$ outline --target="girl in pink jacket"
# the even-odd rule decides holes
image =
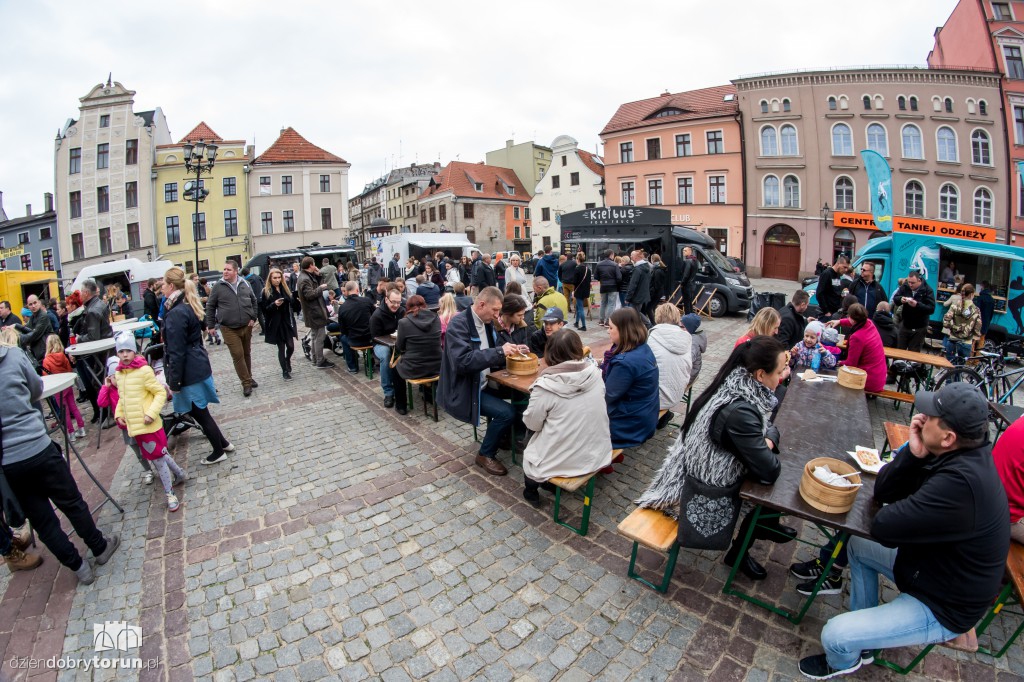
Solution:
[[[851,326],[851,332],[847,340],[847,358],[839,363],[840,366],[846,365],[860,368],[867,373],[865,392],[878,392],[884,390],[887,368],[883,342],[873,322],[868,319],[865,307],[859,303],[850,306],[847,312],[848,317],[842,320],[830,322],[830,326],[836,325]]]

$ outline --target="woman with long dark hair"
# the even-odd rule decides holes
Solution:
[[[757,336],[736,346],[711,383],[690,407],[682,428],[654,479],[636,503],[641,507],[658,509],[674,517],[679,517],[683,486],[687,477],[716,488],[729,488],[745,477],[766,484],[773,484],[782,471],[777,456],[780,432],[771,424],[769,417],[777,402],[774,392],[788,367],[788,355],[782,343],[773,337]],[[753,537],[787,543],[796,536],[796,531],[773,521],[762,520]],[[723,560],[729,565],[734,564],[751,520],[748,513]],[[742,557],[741,569],[747,577],[758,581],[768,576],[766,570],[748,554]],[[770,531],[760,526],[771,526]]]
[[[293,312],[294,296],[284,279],[283,272],[275,267],[270,270],[260,301],[263,310],[265,322],[265,342],[277,345],[279,362],[285,380],[290,380],[292,369],[291,359],[295,346],[294,339],[298,337]]]
[[[499,339],[499,344],[510,343],[517,345],[528,345],[530,330],[523,319],[527,308],[526,300],[521,295],[507,294],[504,297],[501,312],[495,322],[495,330]]]
[[[602,370],[605,383],[605,397],[611,425],[611,437],[614,448],[626,448],[638,446],[654,435],[658,419],[659,407],[659,371],[654,354],[647,343],[648,333],[638,310],[631,308],[621,308],[611,315],[609,326],[609,336],[613,344],[606,353]],[[615,461],[622,461],[621,454]]]

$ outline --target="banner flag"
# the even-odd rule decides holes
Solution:
[[[893,227],[892,218],[893,214],[891,172],[888,162],[882,155],[872,150],[862,150],[860,153],[864,161],[868,177],[868,187],[871,200],[871,209],[877,229],[891,233]]]

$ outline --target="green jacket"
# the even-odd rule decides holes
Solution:
[[[569,320],[568,302],[564,295],[556,291],[553,287],[549,287],[535,302],[534,324],[539,329],[543,328],[542,318],[548,308],[556,307],[561,309],[565,320]]]

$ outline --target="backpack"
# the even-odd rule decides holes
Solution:
[[[951,311],[951,321],[949,327],[949,336],[959,339],[971,339],[973,336],[973,330],[976,322],[979,318],[980,313],[977,306],[966,302],[958,305],[954,305]]]

